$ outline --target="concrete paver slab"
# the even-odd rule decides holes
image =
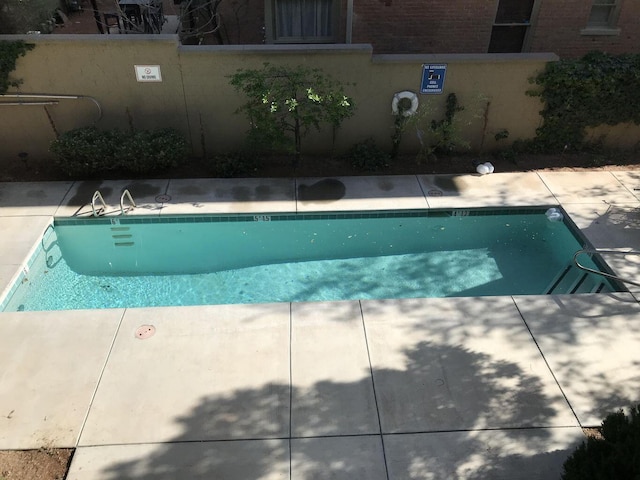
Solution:
[[[162,202],[169,180],[161,179],[155,180],[111,180],[83,181],[75,182],[59,208],[55,212],[56,216],[66,217],[75,216],[83,217],[92,216],[93,212],[91,203],[93,196],[96,191],[100,192],[107,206],[103,213],[110,216],[116,216],[121,215],[120,199],[124,191],[128,189],[137,207],[131,210],[129,200],[124,198],[123,205],[127,215],[158,215],[162,208]],[[96,207],[101,207],[101,203],[97,202]]]
[[[0,216],[20,216],[43,215],[53,215],[66,193],[72,185],[72,182],[0,182]]]
[[[296,212],[294,189],[295,180],[283,178],[279,179],[248,179],[193,179],[171,180],[167,192],[171,199],[164,206],[161,214],[228,213]]]
[[[0,264],[0,299],[4,298],[4,293],[6,289],[8,291],[17,273],[16,268],[17,270],[17,265],[4,265]]]
[[[5,217],[0,217],[0,252],[2,252],[0,259],[0,264],[5,265],[19,265],[23,263],[51,222],[51,218],[47,216]]]
[[[476,480],[497,479],[546,480],[560,478],[563,463],[584,438],[580,427],[569,428],[452,432],[384,436],[390,480],[448,480],[455,479]]]
[[[288,304],[245,305],[128,309],[125,315],[79,442],[82,446],[123,443],[144,443],[166,441],[279,438],[289,435],[289,328],[290,313]],[[138,328],[146,325],[154,325],[155,335],[142,340],[137,336]]]
[[[292,436],[347,435],[370,433],[379,433],[379,429],[369,362],[359,302],[330,302],[324,303],[296,303],[292,304],[292,401]]]
[[[50,224],[51,218],[47,216],[4,217],[0,216],[0,298],[2,298],[9,289],[13,280],[16,276],[20,266],[28,260],[38,241]]]
[[[610,172],[597,171],[579,172],[546,172],[542,171],[539,175],[554,195],[562,204],[575,203],[605,203],[609,204],[626,203],[637,201],[636,197]]]
[[[570,217],[593,246],[602,249],[640,249],[640,202],[634,204],[616,205],[594,204],[569,204],[564,207]]]
[[[297,439],[291,440],[291,448],[292,480],[387,480],[386,474],[381,436],[357,436],[355,437],[340,437]]]
[[[515,297],[515,301],[549,365],[577,416],[583,426],[598,426],[607,414],[636,404],[640,384],[640,306],[630,294],[615,293],[563,296]]]
[[[297,179],[297,207],[299,212],[328,211],[388,210],[401,209],[423,209],[428,207],[425,197],[415,176],[373,176],[369,177],[310,178]]]
[[[122,310],[102,310],[96,311],[41,312],[2,313],[0,324],[0,433],[0,449],[20,449],[39,448],[43,446],[74,447],[123,312]]]
[[[640,201],[640,172],[636,171],[613,171],[612,174]]]
[[[110,480],[114,479],[165,480],[187,479],[192,480],[229,479],[284,480],[289,479],[289,453],[288,441],[280,440],[260,440],[254,441],[178,443],[123,445],[92,447],[80,447],[76,451],[66,480]]]
[[[383,433],[420,432],[465,429],[547,426],[576,426],[577,422],[556,384],[510,297],[483,297],[479,298],[452,298],[405,300],[363,301],[362,306]]]
[[[466,207],[538,205],[556,205],[557,201],[537,174],[533,172],[523,172],[521,173],[497,173],[486,175],[423,175],[418,177],[431,208],[457,208]]]

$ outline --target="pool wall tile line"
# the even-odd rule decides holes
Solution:
[[[201,223],[253,222],[268,221],[334,220],[393,218],[443,217],[460,216],[536,215],[538,215],[557,205],[544,205],[527,208],[520,207],[495,209],[490,207],[480,208],[454,209],[393,210],[389,211],[318,213],[283,214],[267,212],[258,214],[227,215],[223,214],[179,215],[168,217],[129,217],[125,216],[115,217],[76,218],[62,217],[55,217],[55,225],[63,226],[72,225],[125,225],[148,224]]]

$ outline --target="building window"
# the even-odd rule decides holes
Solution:
[[[620,6],[621,0],[593,0],[593,1],[586,27],[580,31],[582,35],[619,35],[620,29],[616,27],[620,11]]]
[[[336,15],[336,5],[339,0],[268,0],[268,4],[271,8],[266,10],[271,19],[266,23],[272,27],[267,30],[267,40],[272,42],[289,43],[318,43],[335,41]]]
[[[518,53],[525,50],[527,35],[529,31],[536,1],[534,0],[499,0],[488,51],[490,53]]]

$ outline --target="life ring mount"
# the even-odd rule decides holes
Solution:
[[[410,102],[410,107],[402,109],[402,115],[406,117],[414,115],[417,111],[419,104],[418,95],[414,92],[406,90],[408,91],[402,91],[394,94],[392,102],[392,113],[397,116],[400,112],[400,103],[402,100],[406,100]]]

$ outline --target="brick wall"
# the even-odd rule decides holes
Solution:
[[[372,43],[375,53],[486,53],[488,47],[497,6],[497,0],[397,0],[354,0],[353,43]],[[622,0],[618,24],[620,35],[585,35],[580,32],[586,27],[592,4],[590,0],[539,0],[538,18],[535,22],[530,52],[553,52],[562,57],[579,57],[592,50],[601,50],[611,53],[640,52],[640,0]]]
[[[431,0],[427,2],[423,0],[354,0],[353,43],[372,43],[375,53],[485,53],[488,46],[497,3],[493,0]]]
[[[599,50],[614,54],[629,52],[640,52],[640,2],[636,0],[622,0],[622,4],[618,24],[620,35],[584,35],[580,32],[586,27],[590,12],[592,2],[584,0],[542,0],[531,46],[531,52],[553,52],[564,58],[578,57],[594,50]]]

